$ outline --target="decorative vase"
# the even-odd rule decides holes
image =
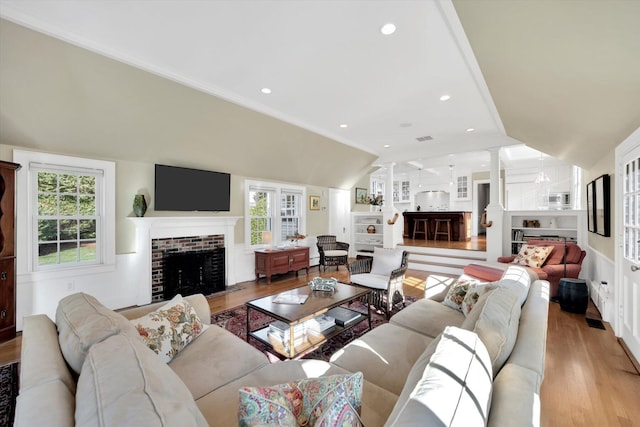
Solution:
[[[146,201],[144,195],[135,195],[134,197],[133,208],[134,214],[138,217],[143,217],[147,209],[147,206]]]
[[[374,225],[369,225],[367,228],[367,232],[370,234],[374,234],[376,233],[376,229]]]

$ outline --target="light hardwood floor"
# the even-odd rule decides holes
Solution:
[[[561,310],[558,304],[550,303],[545,374],[541,390],[541,427],[565,426],[570,427],[640,426],[640,377],[618,342],[609,325],[605,322],[606,330],[595,329],[588,326],[583,315],[568,313]],[[243,304],[247,301],[305,284],[310,279],[302,273],[297,279],[294,273],[274,277],[272,284],[266,285],[263,278],[259,283],[245,282],[222,294],[209,297],[209,304],[213,314]],[[421,297],[424,290],[424,280],[429,273],[409,269],[403,288],[406,295]],[[0,364],[8,363],[19,359],[20,338],[0,345]],[[335,277],[346,281],[348,276],[344,268],[320,273],[315,266],[309,276]],[[599,318],[597,311],[591,306],[586,316]]]

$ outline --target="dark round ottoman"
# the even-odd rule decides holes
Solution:
[[[559,280],[558,295],[559,302],[562,310],[574,313],[586,314],[587,304],[588,306],[589,291],[585,280],[581,279],[563,278]]]

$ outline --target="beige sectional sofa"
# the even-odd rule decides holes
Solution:
[[[471,378],[461,389],[473,406],[479,398],[489,401],[488,415],[479,410],[485,424],[494,425],[525,426],[536,425],[540,414],[537,399],[543,374],[548,302],[548,283],[537,280],[522,268],[510,267],[500,282],[511,291],[500,288],[488,294],[467,317],[439,302],[438,297],[418,301],[392,317],[390,323],[374,329],[335,354],[331,361],[299,360],[270,364],[265,356],[250,345],[221,328],[211,325],[167,364],[145,346],[128,320],[137,318],[158,308],[159,304],[116,312],[107,309],[89,295],[77,294],[62,300],[55,323],[44,315],[31,316],[24,320],[20,385],[15,426],[129,425],[144,426],[232,426],[237,425],[238,389],[247,386],[268,386],[305,378],[362,371],[365,378],[362,399],[362,421],[368,427],[391,425],[414,425],[416,418],[423,425],[450,425],[443,413],[454,411],[452,418],[466,425],[462,405],[451,405],[450,393],[438,390],[435,411],[420,400],[419,392],[424,374],[436,365],[433,360],[449,359],[446,346],[464,342],[467,347],[482,339],[504,343],[496,333],[506,322],[494,312],[508,312],[514,350],[500,356],[507,361],[499,370],[478,362],[487,353],[493,365],[499,357],[492,354],[491,345],[470,359],[481,373],[483,385],[475,391]],[[203,323],[210,324],[209,306],[202,295],[184,298],[192,304]],[[518,302],[509,306],[497,294],[511,301],[516,293]]]

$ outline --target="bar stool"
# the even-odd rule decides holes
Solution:
[[[440,235],[446,235],[449,242],[451,239],[451,219],[437,219],[436,217],[435,221],[434,240],[434,241],[437,240],[437,236]],[[446,223],[447,231],[440,231],[440,224],[443,224]]]
[[[415,237],[417,236],[415,235],[420,233],[424,235],[424,239],[428,241],[428,219],[415,219],[414,222],[413,235],[413,239],[417,238]],[[421,231],[419,225],[422,224],[422,229]]]

